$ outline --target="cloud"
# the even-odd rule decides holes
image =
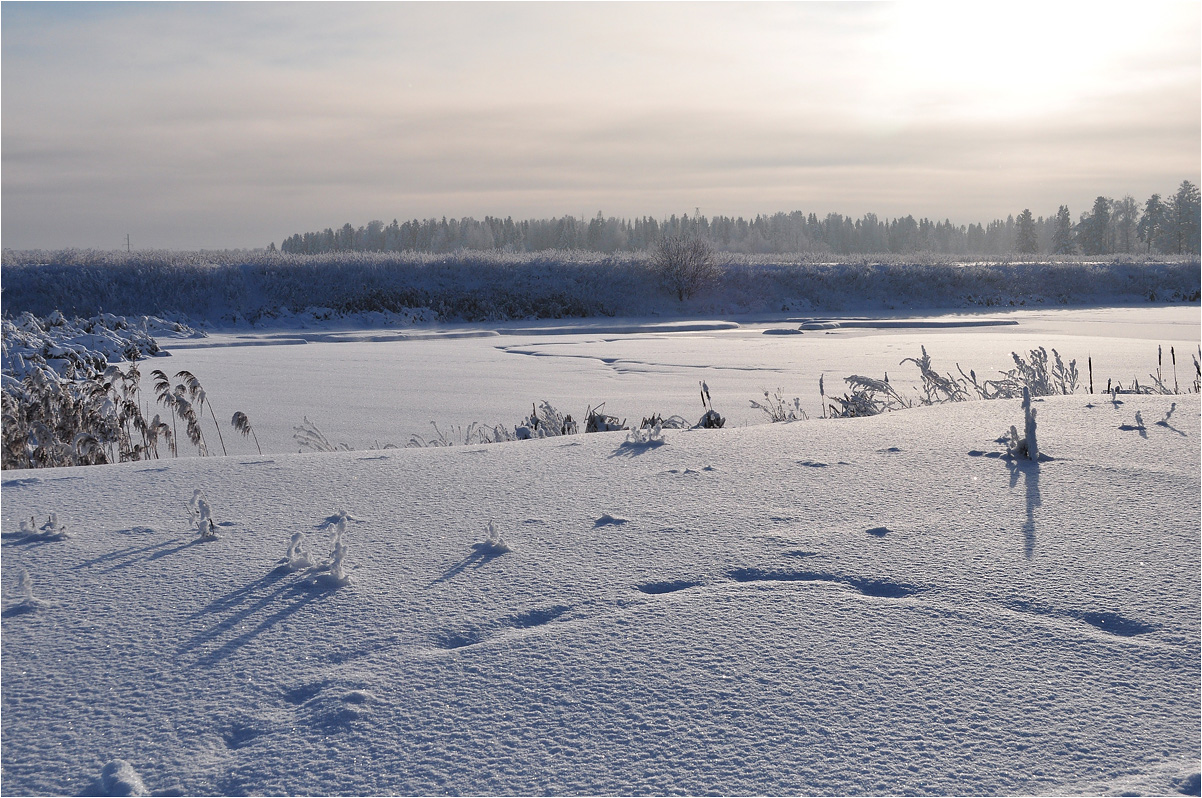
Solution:
[[[1146,23],[1128,24],[1105,10],[1091,25],[1044,30],[1013,53],[964,13],[898,19],[900,6],[869,4],[17,4],[3,5],[3,231],[6,246],[112,245],[134,226],[147,244],[172,247],[262,245],[296,231],[376,218],[477,215],[552,216],[570,213],[659,216],[693,209],[735,215],[784,210],[948,217],[966,224],[1023,209],[1052,214],[1058,204],[1082,205],[1098,194],[1167,192],[1199,172],[1200,73],[1196,4],[1150,7]],[[999,31],[1024,31],[1021,7],[985,6],[990,14],[1015,14]],[[1017,73],[1032,85],[1019,92],[1008,78]],[[1120,35],[1122,45],[1098,46],[1099,37]]]

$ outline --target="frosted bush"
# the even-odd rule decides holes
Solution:
[[[1030,390],[1024,387],[1023,392],[1024,430],[1025,434],[1020,438],[1016,426],[1012,425],[1007,440],[1007,446],[1008,454],[1015,459],[1023,459],[1038,462],[1040,457],[1037,439],[1036,409],[1032,405]]]
[[[786,422],[807,419],[808,415],[800,407],[800,398],[794,397],[791,402],[786,402],[783,398],[781,390],[778,388],[775,394],[770,395],[768,391],[764,391],[764,403],[754,400],[749,400],[752,408],[764,412],[772,423]]]
[[[931,359],[924,346],[921,346],[921,358],[904,358],[899,365],[912,362],[919,368],[924,394],[920,399],[920,404],[927,405],[948,402],[963,401],[969,398],[969,394],[961,381],[950,375],[944,376],[935,371],[931,366]]]
[[[701,392],[701,400],[703,405],[704,413],[696,425],[697,428],[712,429],[724,427],[725,419],[716,412],[713,408],[708,386],[703,380],[699,384]]]
[[[1177,403],[1173,402],[1171,405],[1164,418],[1154,423],[1157,425],[1165,427],[1170,427],[1170,421],[1173,414],[1177,408]]]
[[[1066,395],[1075,392],[1078,386],[1079,376],[1075,359],[1065,366],[1059,353],[1053,348],[1051,361],[1046,348],[1040,347],[1030,351],[1027,360],[1015,352],[1011,354],[1016,368],[1002,373],[1001,379],[987,381],[976,387],[982,398],[1017,398],[1025,388],[1032,396]]]
[[[196,489],[191,499],[188,503],[188,511],[190,524],[194,526],[201,540],[213,540],[218,538],[212,517],[211,508],[201,489]]]
[[[466,428],[451,425],[445,433],[433,420],[431,424],[435,433],[433,437],[427,438],[414,433],[405,448],[427,448],[446,447],[458,445],[481,445],[516,440],[515,435],[503,425],[492,426],[473,422]]]
[[[65,527],[59,522],[57,514],[52,512],[48,516],[47,521],[38,528],[35,518],[31,516],[28,521],[22,520],[20,524],[20,530],[19,535],[22,539],[54,541],[63,540],[69,538]]]
[[[537,406],[532,405],[532,413],[515,428],[514,435],[515,439],[522,440],[578,434],[578,426],[571,416],[562,414],[546,400]]]
[[[832,397],[828,404],[829,416],[833,418],[850,418],[876,415],[883,412],[911,407],[913,403],[905,399],[893,388],[886,373],[883,380],[856,375],[843,378],[852,390],[841,397]]]
[[[305,533],[298,531],[292,535],[283,564],[286,570],[293,571],[311,568],[315,565],[304,547]]]
[[[6,610],[6,614],[20,614],[34,611],[45,606],[45,602],[35,597],[33,592],[32,579],[25,569],[19,569],[17,577],[18,581],[17,590],[20,600],[12,606]]]
[[[326,580],[338,585],[346,585],[349,581],[349,576],[344,567],[344,562],[347,550],[347,546],[343,539],[348,518],[345,512],[340,512],[335,523],[335,533],[330,558],[324,566],[327,573]]]
[[[663,435],[663,427],[659,423],[651,427],[641,427],[637,429],[630,430],[628,434],[624,445],[636,447],[653,447],[662,445],[668,443]]]
[[[473,548],[484,554],[492,556],[500,555],[512,551],[509,545],[505,542],[496,528],[493,521],[490,520],[485,529],[486,539],[480,543],[473,544]]]
[[[315,424],[303,416],[303,424],[294,427],[294,439],[303,450],[308,449],[314,452],[326,452],[349,451],[350,447],[347,443],[332,444]]]
[[[5,303],[10,313],[48,313],[57,306],[84,315],[106,308],[128,314],[184,312],[206,319],[257,319],[324,306],[340,313],[386,313],[425,318],[473,320],[538,317],[644,315],[658,308],[662,279],[651,265],[652,253],[602,253],[552,248],[558,239],[544,237],[527,243],[528,252],[477,251],[437,254],[406,252],[338,252],[310,255],[239,251],[199,252],[3,251]],[[954,307],[962,304],[1011,305],[1053,302],[1089,303],[1101,299],[1146,299],[1151,294],[1182,299],[1198,296],[1197,256],[1169,264],[1127,257],[1104,263],[1063,257],[1038,263],[970,262],[948,256],[932,259],[929,254],[891,255],[870,259],[861,254],[728,254],[715,276],[713,295],[747,312],[780,312],[782,297],[805,297],[807,310],[843,308],[850,299],[881,307]]]
[[[615,416],[604,413],[605,402],[595,408],[590,407],[586,409],[586,433],[617,431],[626,430],[625,420],[620,420]]]

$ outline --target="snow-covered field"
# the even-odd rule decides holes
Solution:
[[[222,415],[247,411],[267,454],[225,429],[231,456],[3,473],[1,785],[5,794],[118,792],[117,774],[154,794],[1198,794],[1201,733],[1199,394],[1047,397],[1036,402],[1042,464],[1004,459],[998,437],[1024,419],[1017,399],[923,407],[869,418],[769,424],[747,402],[779,387],[817,415],[817,378],[841,393],[843,375],[888,373],[902,387],[917,382],[912,365],[897,365],[924,344],[943,373],[958,362],[984,376],[1011,365],[1008,353],[1042,345],[1094,366],[1095,382],[1143,380],[1175,346],[1182,390],[1192,382],[1198,307],[976,315],[1004,326],[816,325],[799,334],[764,334],[802,323],[753,318],[668,332],[644,322],[587,321],[554,332],[517,324],[405,331],[286,330],[277,335],[307,344],[262,345],[271,333],[229,332],[164,344],[173,354],[143,367],[194,371]],[[514,422],[540,399],[574,414],[601,400],[618,416],[702,415],[696,381],[706,380],[727,429],[664,431],[662,441],[632,440],[625,431],[455,448],[366,450],[439,425]],[[304,416],[360,451],[297,455],[290,429]],[[218,538],[201,541],[186,508],[197,489],[211,506]],[[339,512],[346,512],[342,584],[320,566],[333,557]],[[280,567],[297,532],[316,567]],[[53,512],[66,537],[21,533],[22,519],[40,527]],[[484,545],[490,520],[508,548]]]

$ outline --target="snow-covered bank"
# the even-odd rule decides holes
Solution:
[[[853,420],[804,422],[712,431],[667,431],[665,445],[631,444],[620,432],[481,447],[214,458],[5,473],[3,481],[3,787],[6,795],[98,791],[104,765],[121,759],[157,794],[614,793],[832,794],[1169,793],[1197,788],[1199,754],[1199,400],[1190,396],[1051,397],[1038,403],[1040,448],[1055,459],[1039,465],[1005,462],[995,439],[1023,417],[1017,401],[969,402]],[[337,511],[346,510],[350,584],[334,590],[306,570],[278,570],[293,534],[302,531],[315,561],[329,557]],[[199,487],[213,508],[219,539],[198,543],[184,506]],[[21,520],[55,512],[70,537],[54,542],[17,535]],[[478,548],[491,519],[512,551],[497,555]],[[19,574],[27,573],[34,605],[21,605]]]
[[[183,313],[196,323],[273,323],[313,308],[320,315],[373,314],[409,323],[425,320],[496,321],[506,319],[665,315],[683,316],[888,309],[1085,305],[1160,302],[1197,302],[1201,285],[1197,257],[1173,261],[1121,256],[1109,261],[1066,257],[1053,262],[960,262],[944,257],[894,256],[821,259],[810,256],[745,256],[724,254],[718,282],[686,302],[679,302],[653,270],[647,253],[610,255],[565,250],[512,255],[496,251],[433,255],[406,253],[348,253],[307,256],[263,252],[131,253],[89,251],[3,252],[5,312],[12,317],[27,310],[42,316],[55,310],[88,317],[102,311],[127,315]]]

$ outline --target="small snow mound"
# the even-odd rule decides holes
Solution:
[[[100,786],[105,796],[146,796],[150,794],[136,771],[127,761],[120,759],[109,761],[102,770]]]
[[[9,607],[3,611],[2,616],[6,618],[35,611],[44,606],[45,602],[33,596],[32,580],[27,571],[21,569],[18,573],[18,589],[22,597],[21,601]]]
[[[508,544],[501,538],[500,534],[496,529],[494,523],[490,520],[485,529],[488,538],[484,541],[473,544],[472,548],[481,553],[490,556],[496,556],[513,551]]]
[[[378,701],[377,697],[369,691],[356,689],[346,693],[340,698],[344,703],[361,704],[374,703]]]

